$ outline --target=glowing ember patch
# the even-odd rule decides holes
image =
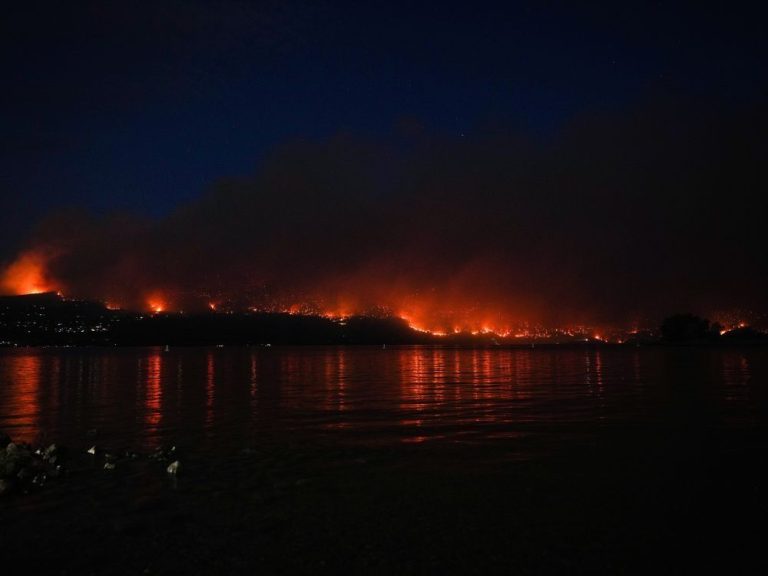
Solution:
[[[399,311],[396,316],[406,322],[411,329],[436,336],[443,336],[463,334],[478,336],[493,336],[501,338],[506,338],[513,335],[513,331],[509,326],[509,320],[498,313],[492,314],[501,318],[504,323],[500,325],[488,320],[478,321],[469,313],[458,311],[453,305],[448,312],[441,312],[438,306],[429,306],[426,310],[419,306]],[[486,318],[491,314],[486,313]],[[530,336],[526,332],[524,336]]]
[[[338,321],[343,321],[348,319],[353,314],[345,312],[325,312],[321,314],[321,317],[331,320]]]
[[[4,270],[0,279],[0,292],[13,295],[35,294],[52,291],[57,289],[46,273],[46,257],[36,251],[28,251],[23,253],[11,264]]]
[[[167,311],[168,307],[167,303],[163,297],[156,294],[154,294],[148,297],[146,305],[148,310],[154,314],[158,314]]]
[[[441,337],[447,336],[447,333],[437,330],[430,330],[419,326],[412,323],[408,323],[409,328],[415,331]],[[404,318],[400,318],[404,320]]]

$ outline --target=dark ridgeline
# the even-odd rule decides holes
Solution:
[[[403,320],[396,318],[352,317],[341,321],[315,316],[280,313],[213,313],[189,314],[173,313],[151,314],[109,309],[97,302],[64,299],[54,292],[34,295],[0,297],[0,345],[191,345],[232,344],[369,344],[393,343],[414,344],[431,342],[434,338],[429,335],[412,330]]]
[[[414,344],[431,342],[434,338],[411,330],[404,321],[394,318],[381,319],[361,317],[352,317],[342,323],[318,316],[307,316],[284,313],[240,313],[224,314],[209,313],[196,315],[164,314],[149,316],[127,316],[115,324],[111,334],[112,342],[123,345],[167,344],[176,345],[241,344],[370,344],[394,343]]]
[[[504,338],[492,333],[473,334],[465,332],[440,336],[411,328],[405,320],[390,316],[354,316],[343,318],[330,318],[318,315],[265,312],[146,313],[109,309],[99,302],[65,299],[54,292],[22,296],[0,296],[0,346],[81,345],[140,346],[149,345],[262,345],[269,344],[321,345],[440,344],[469,346],[528,345],[534,340],[543,344],[606,344],[602,340],[577,335],[565,336],[561,333],[547,338]],[[725,332],[720,325],[691,314],[676,314],[665,319],[660,330],[661,338],[648,331],[635,333],[621,341],[626,345],[745,342],[766,341],[765,333],[746,327]]]
[[[711,340],[719,338],[722,328],[718,323],[710,324],[710,320],[688,313],[668,316],[663,322],[661,328],[661,334],[663,339],[667,341],[674,342],[701,340]]]
[[[690,313],[674,314],[665,318],[660,328],[662,341],[670,343],[695,343],[765,341],[766,334],[749,326],[741,326],[726,331],[720,324]]]
[[[104,344],[109,343],[105,336],[116,317],[99,302],[64,299],[54,292],[21,296],[0,296],[0,345],[73,345]]]
[[[64,299],[54,292],[34,295],[0,297],[0,345],[190,345],[241,344],[428,344],[436,342],[462,344],[491,344],[493,339],[488,335],[457,334],[447,338],[438,338],[430,334],[411,329],[403,319],[392,317],[353,316],[342,320],[313,315],[259,312],[182,314],[178,313],[149,314],[109,309],[99,302]]]

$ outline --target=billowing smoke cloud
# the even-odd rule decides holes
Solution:
[[[277,149],[254,176],[220,181],[200,198],[159,221],[120,214],[97,218],[75,212],[54,214],[38,226],[29,250],[47,256],[47,273],[67,295],[105,299],[125,307],[146,307],[152,298],[163,306],[192,310],[209,305],[349,312],[384,309],[433,328],[500,326],[522,321],[563,322],[629,322],[678,310],[706,311],[730,307],[765,309],[768,273],[764,235],[766,176],[763,168],[768,130],[764,108],[746,107],[738,113],[692,108],[666,98],[628,111],[578,118],[556,138],[540,139],[504,130],[477,132],[474,136],[434,137],[413,126],[381,141],[342,134],[325,141],[288,143]]]

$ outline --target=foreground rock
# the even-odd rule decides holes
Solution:
[[[33,489],[41,487],[51,478],[59,477],[62,473],[62,453],[54,443],[44,448],[33,449],[29,444],[15,444],[7,435],[0,435],[0,454],[0,495],[4,495],[15,491],[28,492]]]
[[[0,433],[0,496],[16,493],[28,493],[44,486],[51,479],[64,475],[64,463],[66,452],[55,444],[35,448],[28,444],[14,443],[9,436]],[[141,461],[149,463],[151,468],[161,464],[167,475],[175,477],[182,471],[176,446],[160,447],[150,453],[140,453],[129,450],[109,450],[93,444],[89,449],[73,451],[72,470],[92,470],[93,464],[105,472],[112,474],[117,473],[125,467],[128,471],[132,462]]]

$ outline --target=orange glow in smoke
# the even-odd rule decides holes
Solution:
[[[345,308],[345,309],[330,310],[326,310],[320,313],[320,316],[332,320],[344,320],[356,314]]]
[[[508,326],[510,322],[509,319],[503,318],[501,314],[479,313],[475,315],[465,312],[457,312],[453,306],[454,312],[450,314],[435,312],[435,305],[421,307],[417,305],[411,304],[408,309],[403,308],[395,315],[407,323],[411,329],[436,336],[445,336],[452,334],[468,333],[474,335],[483,335],[505,337],[510,336],[512,332]]]
[[[339,299],[332,304],[316,305],[318,304],[296,303],[275,309],[271,308],[263,309],[255,306],[248,309],[254,312],[282,312],[290,314],[316,315],[338,322],[342,322],[353,316],[395,317],[401,319],[413,330],[434,336],[443,337],[459,334],[467,334],[506,338],[513,335],[513,327],[518,323],[510,316],[498,310],[479,310],[476,305],[464,307],[455,301],[445,302],[435,299],[410,297],[398,305],[364,306],[352,299]],[[517,328],[515,332],[521,337],[527,337],[533,335],[526,331],[521,333]]]
[[[158,314],[164,312],[168,310],[168,305],[164,298],[160,295],[156,294],[153,294],[147,298],[147,302],[146,304],[149,311],[154,314]]]
[[[28,251],[23,253],[3,271],[0,280],[0,293],[15,295],[35,294],[57,290],[57,286],[51,281],[46,271],[46,257],[35,251]]]
[[[600,333],[595,333],[595,327],[567,327],[549,330],[530,323],[536,311],[499,297],[487,301],[458,289],[445,292],[431,290],[418,292],[410,287],[371,284],[361,280],[339,290],[337,286],[333,286],[316,295],[290,302],[252,302],[247,309],[256,313],[284,313],[300,315],[317,315],[343,324],[350,317],[360,315],[381,318],[400,318],[413,330],[434,336],[449,338],[453,335],[474,335],[485,340],[539,338],[613,341],[612,337],[600,328]],[[111,293],[106,303],[108,309],[142,309],[151,315],[185,310],[235,313],[247,304],[237,298],[236,291],[214,295],[201,288],[197,295],[191,290],[181,292],[164,284],[161,288],[146,286],[135,293]],[[20,254],[15,261],[0,273],[0,293],[17,295],[56,291],[59,287],[46,270],[50,255],[40,250],[29,250]],[[726,330],[736,327],[737,319],[732,323],[722,323]],[[82,295],[71,294],[75,299]],[[234,294],[234,300],[226,299]]]

